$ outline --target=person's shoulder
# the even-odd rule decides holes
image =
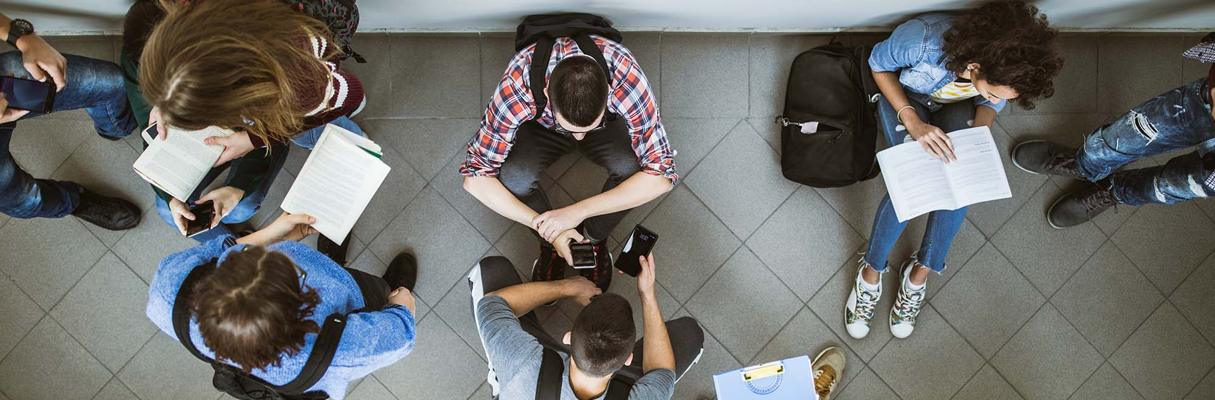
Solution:
[[[676,381],[676,375],[674,371],[667,369],[657,369],[645,373],[633,386],[630,393],[630,399],[644,400],[655,399],[669,399],[673,394]]]

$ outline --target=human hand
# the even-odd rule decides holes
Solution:
[[[45,82],[48,77],[55,83],[57,92],[63,90],[66,86],[65,74],[66,70],[66,60],[63,56],[40,37],[32,33],[23,36],[17,40],[17,47],[21,51],[24,67],[35,80]]]
[[[276,240],[282,240],[297,241],[317,232],[311,225],[316,223],[316,219],[306,214],[291,214],[284,211],[274,222],[258,231],[257,234],[265,235],[266,239],[272,242]]]
[[[243,198],[245,192],[241,189],[230,186],[226,186],[211,191],[199,198],[197,202],[200,203],[211,201],[214,211],[212,221],[209,227],[213,228],[235,208]]]
[[[204,139],[204,143],[208,145],[217,145],[224,146],[224,150],[213,166],[219,166],[225,164],[234,159],[241,157],[255,149],[247,131],[241,130],[237,130],[232,135],[226,136],[212,136]]]
[[[169,200],[169,208],[173,217],[173,219],[180,233],[187,236],[187,229],[188,221],[192,221],[196,220],[196,216],[190,212],[188,205],[181,201],[175,198]]]
[[[904,124],[912,138],[916,140],[927,152],[941,159],[947,163],[956,159],[951,140],[946,133],[936,126],[913,119],[904,123]]]
[[[416,317],[416,302],[415,298],[410,290],[404,287],[400,287],[393,290],[388,297],[388,302],[391,304],[401,305],[407,308]]]
[[[0,93],[0,124],[8,123],[16,120],[29,113],[28,110],[9,109],[7,101],[2,93]]]
[[[575,206],[569,206],[562,208],[548,211],[533,218],[531,227],[538,232],[540,236],[551,242],[560,234],[567,230],[574,229],[586,218]]]
[[[591,299],[598,295],[602,294],[602,291],[597,285],[581,275],[568,278],[562,280],[564,297],[569,298],[584,306],[590,303]]]
[[[550,242],[558,253],[558,255],[565,259],[568,265],[573,265],[572,250],[571,252],[570,245],[571,241],[577,242],[581,242],[585,240],[583,236],[574,229],[569,229],[559,234],[555,239]]]
[[[643,298],[656,299],[654,290],[656,278],[655,265],[656,266],[652,252],[650,255],[640,257],[640,271],[637,277],[637,288],[639,293]]]

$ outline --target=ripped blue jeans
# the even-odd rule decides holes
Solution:
[[[1152,203],[1169,204],[1215,195],[1215,121],[1211,114],[1210,87],[1204,78],[1171,90],[1141,104],[1112,122],[1087,135],[1082,148],[1077,151],[1078,170],[1090,181],[1096,182],[1108,177],[1110,190],[1120,203],[1135,206]],[[1117,170],[1130,162],[1155,155],[1192,147],[1197,148],[1193,152],[1173,158],[1164,165],[1124,171]]]

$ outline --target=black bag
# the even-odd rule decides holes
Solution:
[[[276,386],[229,365],[217,362],[199,351],[190,338],[189,332],[190,310],[190,294],[195,284],[216,268],[214,261],[192,269],[184,281],[174,302],[172,314],[172,320],[175,334],[180,343],[194,356],[211,365],[214,370],[212,382],[216,389],[237,399],[246,400],[322,400],[330,397],[322,391],[305,392],[322,378],[329,366],[336,352],[345,326],[345,316],[337,313],[328,316],[303,368],[296,378],[282,386]]]
[[[836,187],[848,185],[875,177],[879,172],[876,156],[876,142],[879,127],[876,123],[874,101],[878,92],[867,63],[869,50],[866,46],[846,46],[834,41],[801,53],[793,62],[789,77],[783,114],[776,122],[782,125],[781,140],[781,163],[783,175],[789,180],[814,187]]]
[[[536,60],[548,60],[551,56],[555,38],[568,37],[574,40],[582,52],[594,58],[611,81],[611,75],[606,62],[599,48],[588,35],[594,34],[618,43],[622,43],[622,36],[606,18],[587,13],[564,13],[527,16],[518,26],[515,39],[516,51],[522,50],[533,43],[537,44],[531,57],[533,61],[529,73],[530,87],[538,114],[542,114],[546,106],[547,100],[543,90],[546,83],[547,62],[537,62]]]

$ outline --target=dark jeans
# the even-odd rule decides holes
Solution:
[[[576,149],[593,162],[607,169],[609,176],[601,191],[608,191],[641,170],[628,133],[627,125],[622,118],[614,118],[600,131],[589,133],[580,141],[561,133],[550,130],[533,121],[526,122],[518,128],[515,141],[499,173],[499,178],[503,185],[529,207],[540,214],[552,209],[549,200],[539,184],[545,170],[562,156]],[[604,240],[629,211],[625,210],[614,213],[592,217],[583,222],[583,233],[593,240]]]
[[[475,313],[477,303],[487,294],[500,289],[523,283],[508,258],[497,256],[483,258],[470,272],[468,278],[471,294],[471,305]],[[668,333],[675,354],[677,379],[682,377],[699,359],[703,349],[704,334],[696,320],[689,316],[666,322]],[[558,339],[552,337],[543,330],[534,311],[519,318],[524,330],[531,334],[548,347],[562,349],[568,354],[568,348]],[[633,363],[619,371],[616,376],[632,381],[642,377],[643,338],[636,343],[633,352]]]
[[[1208,181],[1215,172],[1215,120],[1211,115],[1210,87],[1204,78],[1161,94],[1137,106],[1116,120],[1087,135],[1083,146],[1077,153],[1078,168],[1088,180],[1095,182],[1108,177],[1111,190],[1119,202],[1130,205],[1139,205],[1152,203],[1173,204],[1193,199],[1215,195],[1215,182]],[[1164,165],[1125,171],[1116,171],[1121,167],[1133,161],[1158,154],[1197,146],[1196,151],[1173,158]]]
[[[388,296],[391,291],[388,284],[383,278],[355,269],[349,268],[345,268],[357,284],[363,297],[365,305],[363,310],[378,310],[388,305]]]
[[[79,109],[84,109],[92,119],[96,130],[100,135],[111,138],[126,137],[135,127],[135,121],[126,100],[121,72],[116,64],[104,61],[72,55],[63,55],[67,60],[66,78],[67,86],[55,96],[52,112]],[[16,218],[61,217],[69,214],[76,208],[82,188],[75,183],[43,179],[36,179],[20,168],[10,153],[10,144],[16,122],[0,125],[0,212]],[[23,65],[20,52],[13,51],[0,54],[0,75],[31,79]],[[113,173],[130,173],[127,169],[116,167]],[[31,112],[21,119],[31,118],[42,114]]]
[[[942,210],[930,212],[927,227],[918,252],[919,263],[937,272],[944,271],[946,258],[953,240],[964,222],[967,208],[963,207],[955,210]],[[904,88],[912,106],[921,120],[928,122],[947,133],[971,127],[975,113],[975,102],[967,100],[955,103],[943,104],[930,100],[929,96],[916,93]],[[886,271],[890,251],[906,227],[907,222],[899,222],[888,193],[882,200],[875,218],[865,258],[866,262],[879,272]],[[898,122],[896,112],[884,97],[879,97],[878,114],[888,146],[893,146],[912,140],[906,128]]]

